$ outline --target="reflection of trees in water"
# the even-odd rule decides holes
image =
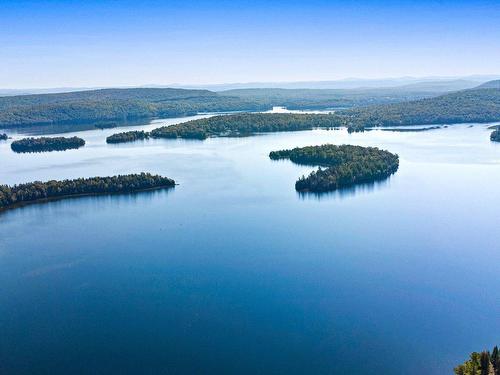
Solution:
[[[297,191],[297,196],[302,200],[309,200],[311,199],[320,201],[326,199],[344,199],[353,197],[358,194],[370,193],[381,189],[386,188],[390,185],[391,176],[375,181],[363,183],[356,185],[348,187],[338,189],[334,191],[320,192],[311,192]]]

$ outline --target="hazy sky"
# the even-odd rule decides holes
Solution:
[[[46,1],[0,0],[0,88],[22,88],[76,86],[112,86],[181,83],[213,83],[269,81],[327,80],[351,77],[375,78],[402,76],[500,74],[500,1],[352,1],[273,1],[220,1],[216,2],[204,1]]]

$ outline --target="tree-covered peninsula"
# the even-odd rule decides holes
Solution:
[[[138,140],[143,140],[149,138],[149,133],[148,133],[144,131],[129,131],[127,132],[117,133],[110,136],[106,138],[106,142],[112,144],[130,142]]]
[[[39,152],[62,151],[70,149],[77,149],[85,145],[85,141],[77,136],[68,138],[66,137],[54,137],[26,138],[12,142],[11,149],[15,152],[22,153]]]
[[[481,123],[500,121],[500,89],[485,87],[450,93],[436,97],[390,104],[378,105],[354,108],[338,112],[338,114],[346,116],[346,122],[352,129],[361,129],[365,127],[434,124]]]
[[[399,160],[398,155],[377,148],[346,145],[339,146],[327,144],[320,146],[311,146],[271,152],[269,156],[273,160],[288,159],[297,164],[315,166],[319,166],[318,170],[313,172],[307,177],[303,176],[296,182],[295,187],[297,191],[321,192],[332,191],[341,188],[374,181],[386,178],[396,172],[399,166]]]
[[[498,142],[500,142],[500,128],[498,128],[492,132],[490,136],[491,141]]]
[[[456,367],[454,371],[456,375],[500,375],[500,355],[499,350],[497,346],[495,346],[491,353],[488,351],[484,351],[480,353],[474,351],[470,356],[470,358],[462,364]]]
[[[0,185],[0,209],[9,208],[18,205],[51,199],[62,198],[77,196],[107,194],[128,193],[161,188],[170,188],[175,186],[175,181],[169,178],[147,173],[121,175],[109,177],[101,177],[83,178],[59,181],[53,180],[46,182],[34,182],[21,184],[12,186]]]
[[[194,120],[179,124],[161,127],[153,130],[150,135],[154,138],[176,138],[197,139],[202,140],[211,137],[235,137],[252,135],[258,133],[288,131],[310,130],[316,128],[331,128],[341,126],[343,123],[341,117],[331,114],[302,114],[280,113],[241,113],[229,115],[218,116],[202,119]]]
[[[7,140],[8,138],[7,134],[3,133],[0,133],[0,140]]]

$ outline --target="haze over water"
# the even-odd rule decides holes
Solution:
[[[490,142],[487,125],[459,125],[418,133],[372,131],[349,135],[345,130],[278,133],[242,138],[221,138],[202,141],[156,140],[107,146],[105,137],[121,130],[113,129],[76,132],[88,142],[83,149],[39,154],[14,154],[8,142],[0,143],[0,183],[13,184],[27,181],[113,175],[146,171],[174,178],[179,184],[175,189],[120,196],[85,197],[32,205],[0,213],[0,372],[95,373],[177,373],[390,374],[447,374],[471,352],[497,345],[500,316],[498,206],[494,204],[500,184],[500,145]],[[385,182],[325,195],[298,195],[293,188],[297,178],[313,169],[286,161],[274,162],[267,157],[271,150],[327,143],[375,146],[400,154],[400,170]],[[181,120],[171,119],[136,128],[147,129]]]

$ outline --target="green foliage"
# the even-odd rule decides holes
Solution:
[[[291,131],[308,130],[316,128],[331,128],[343,125],[342,118],[333,114],[300,114],[256,113],[241,113],[232,115],[216,116],[204,119],[194,120],[179,124],[154,129],[150,135],[155,138],[179,138],[198,139],[202,140],[211,137],[230,137],[247,136],[257,133],[287,131]]]
[[[7,134],[3,133],[0,133],[0,140],[7,140],[8,138]]]
[[[413,101],[390,104],[356,108],[338,112],[347,117],[347,123],[352,127],[397,126],[404,125],[437,124],[467,123],[476,122],[491,122],[500,120],[500,89],[478,89],[474,90],[466,90],[430,98]]]
[[[21,153],[36,152],[40,152],[61,151],[71,149],[76,149],[81,147],[85,145],[85,141],[81,138],[74,136],[76,137],[65,138],[67,137],[50,137],[30,138],[26,138],[16,141],[12,142],[11,149],[15,152]]]
[[[232,96],[225,96],[206,90],[192,90],[161,88],[137,88],[133,89],[114,89],[94,90],[54,94],[26,95],[18,96],[0,97],[0,126],[9,127],[38,124],[55,124],[112,121],[127,121],[140,118],[161,117],[169,117],[191,115],[201,112],[232,111],[237,110],[261,110],[270,108],[247,100]]]
[[[415,90],[411,88],[387,88],[343,89],[293,89],[271,88],[252,88],[248,89],[236,89],[220,92],[225,95],[236,96],[262,105],[273,106],[284,106],[290,109],[317,109],[340,108],[346,108],[379,104],[392,103],[430,97],[438,95],[438,92],[431,90]]]
[[[490,137],[491,141],[500,142],[500,129],[496,129],[498,130],[494,130],[491,134]]]
[[[371,182],[388,177],[397,171],[399,164],[398,155],[377,148],[346,145],[337,146],[328,144],[320,146],[311,146],[271,152],[269,156],[272,160],[289,159],[296,164],[320,166],[318,170],[312,172],[309,176],[300,178],[296,183],[295,188],[299,191],[324,192],[361,183]]]
[[[131,142],[131,141],[147,139],[149,137],[149,133],[148,133],[144,131],[128,131],[130,132],[126,132],[114,134],[106,138],[106,142],[109,143],[118,143]]]
[[[498,351],[498,347],[496,345],[491,354],[487,351],[484,351],[481,353],[474,352],[470,354],[470,359],[455,368],[454,371],[456,375],[500,375],[500,363]]]
[[[157,188],[175,187],[175,182],[171,179],[164,177],[147,173],[122,175],[110,177],[102,177],[82,178],[70,180],[39,182],[26,183],[12,186],[0,185],[0,209],[6,208],[17,204],[28,203],[46,199],[67,197],[72,196],[119,193],[126,193]]]

